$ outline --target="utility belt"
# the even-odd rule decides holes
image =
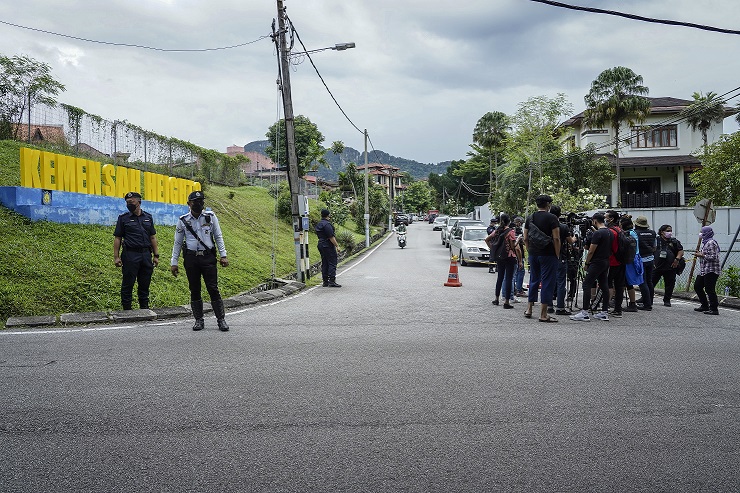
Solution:
[[[151,247],[134,247],[124,246],[125,251],[141,253],[151,252]]]
[[[202,250],[195,250],[185,249],[184,251],[184,255],[199,256],[213,255],[215,256],[216,249],[214,248],[210,248],[212,249]]]

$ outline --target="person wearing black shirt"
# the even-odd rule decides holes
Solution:
[[[598,287],[602,294],[602,311],[595,314],[594,318],[604,321],[609,321],[608,313],[609,295],[608,283],[609,259],[612,253],[613,233],[606,227],[604,214],[596,213],[592,219],[592,223],[596,229],[590,237],[590,243],[587,256],[585,261],[586,273],[582,286],[583,294],[582,310],[577,314],[570,316],[570,320],[581,321],[591,321],[588,309],[591,303],[591,291],[597,281]]]
[[[336,271],[338,260],[337,254],[339,246],[335,237],[335,232],[333,226],[329,221],[330,211],[324,208],[321,212],[322,219],[316,224],[315,231],[318,238],[318,249],[321,256],[322,264],[322,278],[324,287],[342,287],[336,281]]]
[[[655,253],[654,269],[652,279],[654,287],[662,277],[664,281],[664,296],[663,298],[664,306],[670,307],[672,295],[676,281],[676,269],[679,264],[679,259],[682,258],[684,253],[682,245],[678,239],[672,236],[672,226],[665,224],[660,227],[658,231],[657,242]]]
[[[138,282],[137,292],[140,309],[149,309],[149,290],[154,268],[159,264],[159,254],[155,228],[152,216],[141,209],[141,202],[142,196],[136,192],[129,192],[124,196],[128,211],[118,217],[114,233],[114,264],[118,267],[122,267],[121,303],[124,310],[132,310],[133,285]],[[124,251],[120,253],[122,245]]]
[[[558,320],[547,313],[548,303],[552,300],[556,282],[556,278],[561,245],[559,222],[558,217],[549,212],[552,201],[551,197],[547,195],[540,195],[535,200],[538,210],[527,218],[524,227],[524,241],[529,254],[530,280],[527,309],[524,316],[531,319],[534,305],[538,297],[538,290],[541,290],[541,307],[539,319],[542,322],[557,322]],[[546,235],[551,237],[551,241],[543,248],[530,244],[528,232],[532,223]]]
[[[559,315],[569,315],[572,313],[565,308],[566,288],[568,269],[568,257],[565,253],[567,248],[576,241],[566,224],[559,222],[560,235],[561,241],[561,251],[556,277],[556,285],[555,294],[557,303],[555,311],[552,306],[553,302],[551,299],[548,304],[548,313],[555,313]],[[550,212],[560,219],[561,208],[555,205],[550,208]]]

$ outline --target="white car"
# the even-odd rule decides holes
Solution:
[[[488,264],[490,252],[485,240],[488,235],[486,227],[478,225],[463,225],[456,229],[455,234],[450,237],[450,249],[451,255],[457,255],[461,265],[464,266],[470,263]]]
[[[441,241],[443,246],[449,247],[449,237],[451,230],[453,226],[458,220],[462,219],[466,220],[469,218],[462,216],[450,216],[445,219],[445,223],[441,230]]]
[[[433,224],[433,231],[438,231],[444,228],[445,224],[445,222],[448,216],[438,216],[434,219]]]

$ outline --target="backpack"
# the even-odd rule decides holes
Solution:
[[[507,244],[506,237],[512,228],[505,228],[500,234],[496,235],[491,244],[491,248],[490,259],[496,261],[504,261],[508,256],[508,252],[509,250]]]
[[[617,244],[617,248],[614,254],[615,258],[620,264],[625,265],[634,263],[635,256],[637,251],[637,240],[631,235],[626,233],[622,230],[617,230],[610,227],[616,236]]]
[[[530,216],[529,221],[528,234],[527,236],[530,247],[539,250],[543,250],[552,243],[552,237],[546,234],[539,229],[536,225],[533,220],[533,216]]]

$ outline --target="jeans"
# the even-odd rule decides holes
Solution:
[[[525,269],[523,263],[520,268],[518,264],[516,265],[512,282],[513,282],[513,293],[517,293],[523,291],[523,285],[525,274]]]
[[[495,297],[498,301],[503,285],[503,295],[504,299],[507,303],[513,297],[513,293],[511,291],[513,284],[512,282],[515,268],[517,263],[516,257],[509,257],[504,261],[499,261],[497,264],[497,279],[495,291]]]
[[[538,297],[538,292],[541,288],[541,303],[546,305],[552,301],[556,283],[557,272],[559,261],[558,257],[554,256],[535,256],[529,255],[530,273],[530,282],[528,296],[528,301],[532,303],[536,302]]]
[[[643,303],[645,307],[651,307],[653,303],[654,289],[653,279],[654,265],[654,261],[645,261],[643,258],[643,266],[644,272],[643,276],[644,282],[639,287],[641,294]]]
[[[566,259],[560,259],[558,267],[556,277],[556,283],[557,309],[565,309],[566,285],[568,270],[568,264]]]
[[[701,276],[697,276],[694,286],[694,289],[701,303],[701,307],[707,307],[713,311],[718,309],[718,297],[716,291],[716,285],[719,275],[711,272]]]

